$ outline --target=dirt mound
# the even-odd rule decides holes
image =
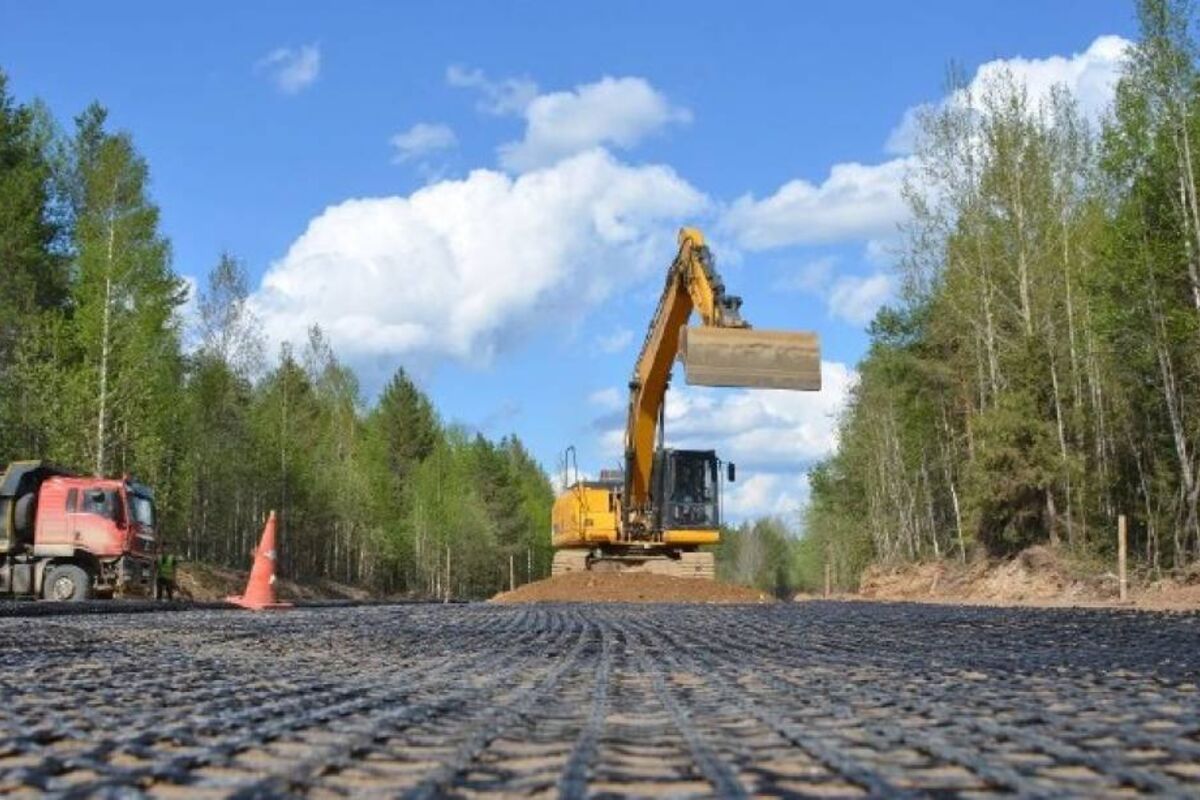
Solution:
[[[951,560],[888,567],[872,566],[863,573],[858,596],[867,599],[978,604],[1056,607],[1073,606],[1131,607],[1150,610],[1183,611],[1200,609],[1200,571],[1185,571],[1152,579],[1144,573],[1130,576],[1128,602],[1120,603],[1117,577],[1112,565],[1094,561],[1083,561],[1047,546],[1034,546],[1007,560],[978,559],[966,564]]]
[[[993,605],[1070,606],[1109,606],[1120,605],[1159,610],[1190,610],[1200,608],[1200,575],[1179,574],[1151,579],[1144,574],[1130,576],[1128,603],[1120,603],[1114,565],[1084,560],[1045,546],[1034,546],[1006,560],[977,559],[964,565],[955,559],[891,567],[873,566],[863,573],[859,591],[859,597],[883,600],[911,600],[927,602],[972,603]]]
[[[553,577],[521,586],[515,590],[497,595],[490,602],[507,603],[563,602],[646,603],[712,603],[725,604],[774,602],[770,595],[755,589],[700,579],[690,579],[646,573],[573,573]]]
[[[936,600],[1001,603],[1093,601],[1103,599],[1104,588],[1072,576],[1055,551],[1046,547],[1034,546],[1007,560],[999,561],[979,559],[965,565],[955,561],[930,562],[889,568],[874,565],[863,573],[859,593],[864,597],[884,599]]]
[[[177,595],[183,599],[205,602],[222,600],[229,595],[241,595],[245,589],[249,571],[238,570],[202,563],[185,561],[179,564],[176,578],[177,586]],[[279,579],[276,584],[276,592],[281,600],[364,600],[371,596],[365,590],[328,581],[319,581],[309,584],[301,584],[285,579]]]

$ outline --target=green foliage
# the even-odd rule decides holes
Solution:
[[[824,589],[826,562],[830,568],[831,588],[837,591],[856,589],[858,577],[875,556],[871,538],[863,533],[868,529],[865,515],[853,513],[857,494],[861,489],[852,476],[839,472],[843,465],[835,459],[818,466],[810,473],[811,499],[804,513],[804,530],[796,545],[793,560],[797,586],[801,591],[818,592]]]
[[[79,441],[96,472],[124,471],[137,463],[148,481],[161,481],[170,467],[173,421],[167,411],[173,407],[182,369],[175,311],[186,298],[182,281],[171,271],[169,246],[158,230],[158,208],[147,198],[148,166],[135,150],[129,135],[104,130],[106,112],[95,104],[78,118],[74,143],[72,245],[75,276],[71,286],[71,326],[79,360],[84,365],[73,384],[85,417],[78,423],[95,425],[95,435]]]
[[[179,309],[185,299],[183,283],[172,270],[169,244],[160,232],[158,209],[148,195],[149,169],[127,133],[107,130],[105,109],[94,103],[79,116],[71,139],[60,136],[40,105],[16,105],[0,72],[0,327],[0,459],[39,457],[100,473],[133,473],[156,488],[163,537],[179,553],[200,560],[244,568],[269,510],[279,511],[280,569],[287,576],[358,584],[380,592],[480,597],[549,572],[548,522],[552,497],[548,479],[515,436],[496,443],[443,425],[429,399],[400,368],[370,409],[364,407],[355,375],[337,360],[322,332],[314,327],[300,356],[285,346],[272,366],[264,365],[262,339],[249,305],[246,270],[230,253],[220,255],[199,295],[194,348],[185,354]]]
[[[1014,552],[1044,539],[1048,528],[1046,496],[1059,475],[1051,422],[1040,414],[1029,396],[1018,392],[1007,392],[998,399],[997,405],[981,412],[974,420],[977,456],[968,462],[965,484],[971,526],[990,551],[1001,553]]]
[[[1197,193],[1200,92],[1191,6],[1171,0],[1144,0],[1138,4],[1143,33],[1124,69],[1112,111],[1095,137],[1064,88],[1037,105],[1010,76],[1001,75],[974,97],[960,81],[952,84],[957,100],[926,112],[908,193],[913,215],[902,259],[905,291],[897,308],[882,310],[871,330],[872,345],[844,418],[839,451],[812,473],[812,496],[799,557],[801,583],[811,587],[827,553],[845,568],[851,583],[870,560],[905,560],[954,555],[965,559],[976,546],[998,555],[1044,541],[1064,543],[1079,556],[1109,552],[1117,513],[1130,516],[1134,550],[1153,569],[1182,566],[1200,554],[1200,479],[1195,461],[1200,441],[1200,208]]]
[[[48,430],[56,423],[45,403],[64,387],[56,369],[48,373],[46,356],[64,346],[61,323],[67,293],[67,263],[59,246],[61,230],[53,210],[52,171],[49,144],[36,107],[17,105],[8,92],[6,75],[0,70],[0,459],[12,459],[28,447],[39,448],[48,445]],[[35,378],[45,381],[38,389],[30,384]]]
[[[754,587],[783,598],[790,597],[797,587],[794,559],[794,553],[797,543],[795,536],[781,520],[768,517],[723,530],[716,556],[719,580]]]

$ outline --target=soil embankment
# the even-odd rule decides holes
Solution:
[[[492,602],[506,604],[549,602],[746,604],[769,603],[774,601],[769,594],[755,589],[708,580],[683,578],[645,573],[570,573],[523,585],[513,591],[501,593],[492,598]]]
[[[220,601],[231,595],[241,595],[245,590],[248,574],[247,570],[236,570],[208,564],[193,562],[183,562],[178,566],[177,581],[177,596],[181,599],[203,602]],[[276,593],[281,600],[369,600],[370,594],[365,590],[328,581],[301,584],[287,579],[278,579],[275,585]]]
[[[1049,547],[1034,546],[1009,559],[999,561],[979,559],[964,564],[954,559],[890,567],[872,566],[863,573],[857,597],[865,599],[979,604],[1058,607],[1071,606],[1111,606],[1166,610],[1200,610],[1200,574],[1150,580],[1130,578],[1128,602],[1120,603],[1116,572],[1074,564]]]

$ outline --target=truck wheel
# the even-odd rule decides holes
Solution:
[[[43,592],[45,599],[53,601],[65,601],[76,602],[88,599],[91,593],[91,578],[85,570],[73,564],[64,564],[52,567],[48,570],[44,580]]]

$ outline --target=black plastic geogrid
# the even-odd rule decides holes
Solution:
[[[308,608],[270,615],[195,607],[177,614],[142,608],[130,615],[107,603],[84,614],[52,615],[43,604],[0,609],[0,794],[133,797],[408,796],[614,795],[1047,797],[1152,794],[1200,797],[1200,616],[1069,610],[1041,611],[843,603],[757,607],[401,605]]]

